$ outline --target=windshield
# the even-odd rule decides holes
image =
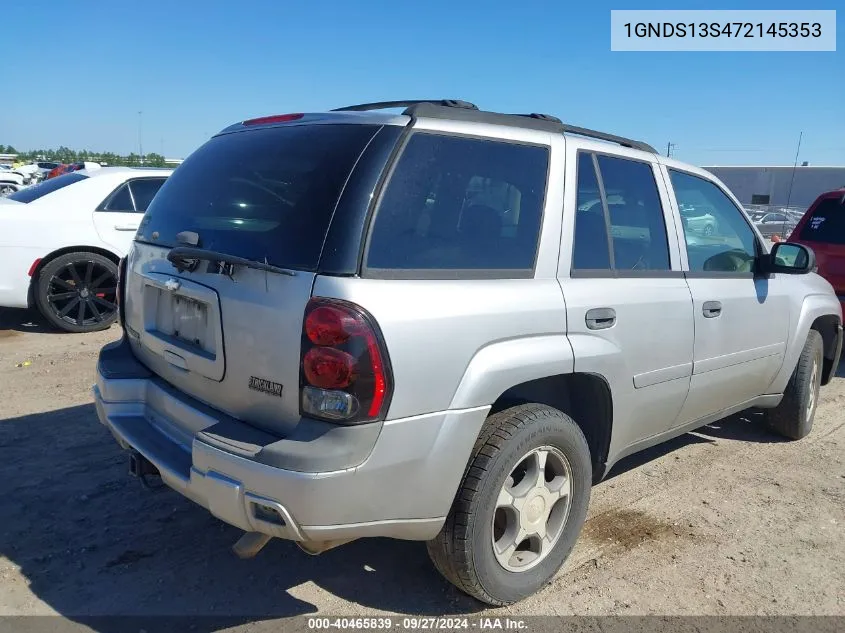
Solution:
[[[69,173],[42,182],[23,189],[8,196],[9,199],[24,203],[29,203],[74,183],[88,178],[88,176],[77,173]]]
[[[310,270],[316,269],[334,208],[343,187],[360,154],[377,131],[378,126],[332,124],[328,125],[303,125],[260,129],[226,134],[213,138],[186,159],[160,189],[142,220],[136,241],[172,247],[180,245],[175,236],[184,230],[199,234],[201,248],[283,267]]]
[[[812,214],[806,221],[801,232],[801,240],[833,244],[845,244],[845,205],[842,204],[841,197],[827,198],[819,202]]]

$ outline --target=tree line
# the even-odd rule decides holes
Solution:
[[[86,150],[75,150],[62,146],[57,149],[39,149],[28,151],[18,151],[13,146],[0,144],[0,154],[18,154],[17,160],[27,163],[41,161],[61,162],[66,164],[87,161],[102,163],[112,166],[132,166],[165,167],[165,157],[156,153],[149,153],[142,156],[133,152],[126,156],[110,152],[97,152]]]

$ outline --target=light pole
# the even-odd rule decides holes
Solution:
[[[139,121],[138,126],[138,135],[139,147],[140,161],[143,166],[144,161],[143,157],[142,134],[142,111],[138,111]]]

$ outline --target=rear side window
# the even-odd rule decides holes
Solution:
[[[549,158],[549,148],[505,142],[418,132],[411,137],[392,174],[376,213],[365,265],[371,271],[406,271],[399,276],[412,276],[411,270],[423,272],[423,276],[439,276],[436,271],[498,271],[497,277],[524,277],[532,274],[538,245]]]
[[[642,271],[667,271],[671,268],[664,215],[652,166],[647,163],[624,158],[601,155],[579,152],[578,169],[578,191],[573,252],[573,270],[605,270],[614,269],[620,273]],[[600,174],[605,198],[603,202],[598,176]],[[610,229],[610,242],[607,236],[608,225]]]
[[[134,209],[128,185],[124,183],[117,188],[111,195],[102,209],[103,211],[118,212],[134,212]]]
[[[9,199],[24,203],[32,202],[42,197],[72,184],[88,178],[88,176],[76,173],[70,173],[43,181],[43,182],[26,188],[7,196]]]
[[[150,203],[163,184],[165,180],[161,178],[150,178],[148,179],[140,179],[134,180],[129,183],[132,192],[135,205],[135,210],[142,213],[146,211]]]
[[[224,134],[213,138],[187,158],[167,180],[153,199],[141,223],[136,240],[170,247],[177,246],[176,235],[183,231],[197,232],[202,248],[288,268],[315,271],[337,200],[357,159],[378,130],[378,126],[355,124],[326,124],[322,125],[293,125]]]
[[[845,244],[845,206],[841,202],[841,197],[827,198],[818,203],[811,216],[806,220],[801,232],[800,239],[810,241],[834,244]]]

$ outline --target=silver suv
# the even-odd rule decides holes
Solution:
[[[525,598],[550,581],[569,555],[585,520],[591,487],[627,455],[750,407],[763,408],[773,431],[796,440],[810,432],[821,386],[833,377],[842,347],[842,309],[830,285],[814,273],[814,254],[805,245],[777,244],[770,250],[725,185],[702,169],[660,156],[643,142],[567,125],[550,116],[491,113],[460,101],[371,103],[326,113],[271,116],[232,124],[193,153],[163,186],[146,213],[131,252],[121,265],[119,296],[123,338],[101,350],[94,393],[99,417],[129,454],[132,474],[155,477],[245,533],[235,546],[236,554],[252,557],[272,537],[294,540],[312,554],[364,536],[426,541],[435,566],[458,588],[489,604],[503,605]],[[705,207],[715,220],[710,233],[692,230],[679,211],[688,207]]]

